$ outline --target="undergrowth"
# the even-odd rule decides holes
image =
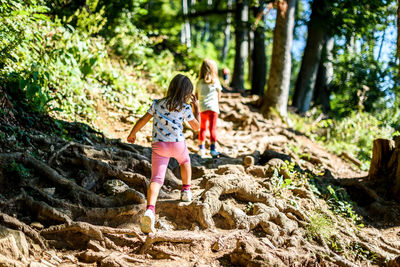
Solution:
[[[318,119],[321,113],[314,110],[313,115],[308,117],[303,117],[290,112],[288,117],[293,121],[295,130],[302,132],[311,139],[318,142],[329,150],[339,155],[344,151],[358,158],[363,164],[361,168],[364,170],[368,170],[372,152],[373,140],[377,138],[391,138],[394,131],[390,122],[380,116],[375,116],[366,112],[354,112],[347,117],[339,119]]]

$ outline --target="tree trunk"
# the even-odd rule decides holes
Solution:
[[[251,93],[257,95],[264,96],[264,92],[265,88],[266,80],[267,64],[265,48],[265,29],[263,21],[264,21],[264,14],[261,17],[262,24],[256,26],[256,28],[254,31],[254,48],[252,52],[252,59],[253,65],[252,78],[251,82],[252,86]],[[260,7],[255,10],[255,18],[260,12],[264,13],[264,5],[260,5]]]
[[[295,87],[295,92],[293,98],[293,105],[302,113],[309,110],[313,94],[320,58],[327,29],[326,25],[327,15],[327,5],[326,0],[314,0],[312,7],[312,12],[308,26],[308,35],[306,45],[303,56],[300,71],[298,75]]]
[[[252,56],[255,44],[254,41],[254,33],[252,30],[248,30],[248,59],[247,57],[248,65],[248,73],[247,78],[250,83],[253,75],[253,60]]]
[[[182,0],[182,8],[185,18],[181,33],[181,43],[185,44],[187,47],[191,47],[191,29],[188,17],[188,11],[189,9],[188,0]]]
[[[397,28],[398,32],[397,39],[397,54],[399,59],[400,57],[400,0],[398,0],[397,18]],[[398,74],[400,78],[400,65],[399,63],[398,70]]]
[[[378,182],[387,188],[388,188],[393,197],[400,201],[400,137],[398,136],[392,140],[382,139],[378,139],[374,140],[373,148],[373,152],[368,178],[370,180],[374,180],[377,182],[376,186],[379,186]]]
[[[314,90],[315,92],[314,98],[316,103],[322,104],[322,110],[324,114],[328,114],[331,110],[330,101],[330,96],[331,88],[330,88],[333,77],[333,67],[332,63],[333,59],[332,51],[334,44],[334,38],[330,36],[326,41],[323,49],[319,66]]]
[[[291,49],[293,36],[294,16],[296,0],[284,0],[278,2],[276,25],[274,31],[273,47],[272,58],[268,82],[267,91],[263,101],[263,105],[261,111],[264,115],[270,114],[273,109],[279,113],[284,119],[287,115],[287,104],[289,91],[291,68]]]
[[[384,139],[375,139],[373,145],[373,153],[371,161],[368,178],[371,180],[380,179],[385,173],[390,158],[391,158],[394,148],[394,143],[392,140]]]
[[[235,49],[236,51],[234,63],[234,69],[232,77],[231,87],[238,91],[244,91],[244,72],[245,64],[248,54],[247,26],[248,18],[248,0],[238,0],[237,2],[235,16],[235,41],[236,45]]]
[[[229,44],[231,31],[231,18],[232,16],[230,12],[228,14],[227,12],[226,22],[226,26],[224,32],[224,39],[222,55],[222,62],[225,62],[226,60],[229,48]],[[228,0],[227,3],[228,10],[232,8],[232,0]]]

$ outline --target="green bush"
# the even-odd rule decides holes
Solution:
[[[57,112],[58,116],[70,120],[90,120],[96,117],[96,104],[93,99],[98,95],[102,95],[103,99],[112,103],[118,99],[138,112],[143,112],[143,106],[148,98],[143,88],[139,88],[134,78],[126,74],[126,68],[132,73],[136,71],[130,69],[123,63],[110,59],[107,49],[107,44],[103,38],[95,35],[101,30],[106,20],[103,16],[104,11],[101,7],[98,12],[93,12],[96,8],[96,3],[92,2],[89,7],[93,10],[90,14],[84,9],[76,11],[73,17],[61,19],[56,18],[52,21],[45,16],[36,14],[48,10],[45,6],[41,6],[35,1],[28,2],[22,1],[4,1],[0,1],[2,14],[0,18],[0,32],[2,49],[0,51],[0,63],[3,67],[0,71],[1,76],[0,85],[20,96],[35,110],[41,112]],[[66,23],[75,21],[75,28]]]
[[[375,116],[369,113],[368,112],[353,112],[346,117],[339,119],[331,119],[316,121],[320,113],[315,111],[312,117],[301,117],[292,113],[288,115],[294,123],[294,128],[299,131],[304,133],[312,139],[319,142],[329,150],[337,154],[340,154],[345,151],[355,156],[364,163],[363,169],[368,169],[368,165],[371,159],[373,140],[377,138],[390,138],[394,131],[391,125],[391,121],[385,120],[383,114]]]

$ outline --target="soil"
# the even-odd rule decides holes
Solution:
[[[124,109],[115,109],[98,101],[98,119],[93,122],[98,131],[84,124],[59,121],[50,117],[31,113],[11,101],[4,90],[0,95],[1,114],[0,121],[0,245],[0,262],[0,266],[274,266],[400,266],[400,204],[381,194],[380,186],[368,180],[367,173],[360,170],[352,163],[330,152],[280,121],[266,120],[259,112],[255,104],[257,99],[232,93],[224,94],[220,102],[221,112],[218,124],[218,149],[221,153],[220,158],[200,157],[197,153],[197,134],[188,128],[184,132],[190,152],[193,174],[192,189],[194,198],[192,202],[179,202],[180,188],[179,166],[175,160],[171,160],[156,208],[156,232],[148,235],[141,233],[139,223],[145,207],[145,198],[151,172],[150,123],[138,134],[137,144],[126,144],[126,138],[137,116]]]

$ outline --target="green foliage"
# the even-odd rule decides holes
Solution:
[[[244,210],[244,211],[247,213],[245,214],[252,215],[254,207],[254,203],[250,202],[248,202]]]
[[[374,263],[379,263],[378,261],[378,257],[375,252],[371,251],[366,248],[361,244],[357,242],[352,242],[348,247],[348,248],[352,253],[356,260],[368,260]]]
[[[99,8],[98,12],[93,11],[97,9],[97,1],[91,1],[88,6],[90,11],[83,9],[78,10],[70,17],[63,20],[56,18],[52,22],[45,16],[36,16],[36,14],[48,9],[44,6],[40,6],[34,1],[28,4],[23,1],[7,1],[12,12],[8,12],[0,18],[0,25],[1,43],[5,48],[0,51],[0,63],[5,67],[0,70],[1,77],[0,84],[28,103],[35,110],[41,112],[62,112],[61,117],[72,120],[81,119],[93,119],[96,115],[96,104],[93,100],[96,95],[102,95],[106,101],[114,101],[122,99],[128,99],[127,104],[135,112],[142,112],[147,99],[143,88],[139,87],[133,78],[124,73],[125,65],[114,62],[109,58],[104,38],[92,36],[100,31],[105,24],[104,8]],[[68,22],[76,24],[75,28],[68,24]]]
[[[371,155],[373,140],[377,138],[390,138],[394,130],[391,126],[390,121],[384,119],[385,113],[375,116],[365,112],[353,112],[347,117],[339,119],[331,119],[316,121],[320,113],[315,111],[312,116],[305,118],[289,113],[289,117],[294,123],[294,128],[299,131],[303,132],[311,139],[319,142],[329,150],[335,153],[340,154],[345,151],[355,156],[364,163],[363,169],[368,169],[368,164],[371,159]]]
[[[319,240],[321,239],[326,240],[330,239],[333,234],[332,222],[328,217],[323,214],[319,212],[315,212],[308,218],[310,219],[310,223],[309,224],[306,228],[306,234],[308,238],[315,240]]]
[[[120,14],[120,15],[115,21],[115,27],[109,30],[109,36],[111,36],[108,41],[110,46],[117,55],[122,57],[130,63],[130,64],[139,65],[144,63],[146,56],[150,55],[154,51],[148,46],[151,42],[150,40],[144,32],[136,27],[133,23],[135,12],[128,11]]]
[[[4,171],[9,175],[15,175],[20,178],[25,179],[29,178],[31,175],[32,170],[23,166],[23,165],[14,161],[6,168],[4,168]]]
[[[330,208],[334,213],[350,219],[354,223],[360,227],[364,227],[362,219],[358,214],[356,214],[353,207],[357,204],[351,200],[345,188],[338,186],[327,184],[321,181],[317,177],[312,177],[309,181],[312,192],[321,198],[325,199]]]

